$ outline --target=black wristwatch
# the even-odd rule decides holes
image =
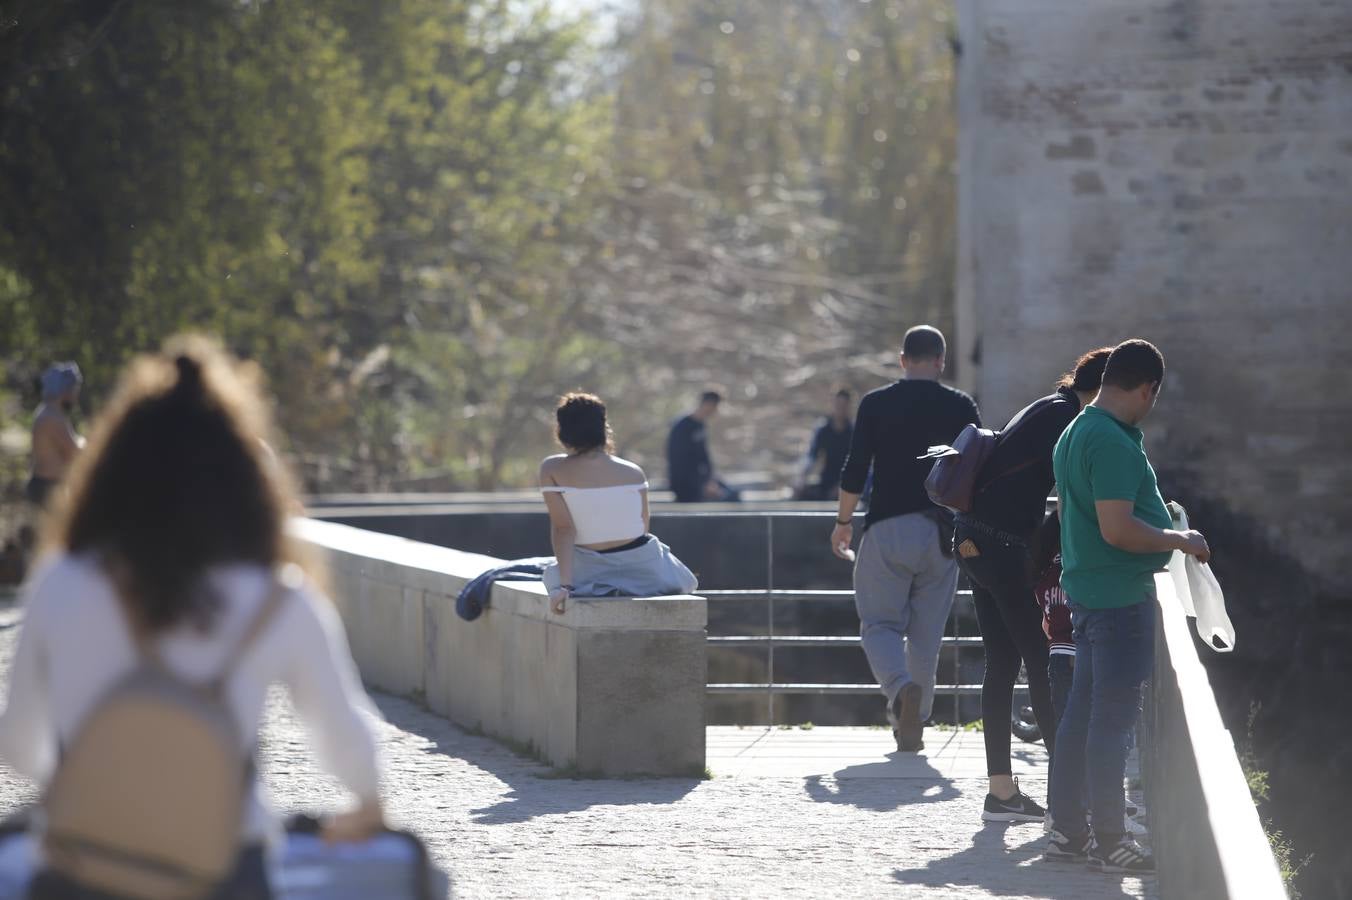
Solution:
[[[838,519],[836,521],[836,525],[841,526],[852,525],[852,516],[851,518],[843,521]]]

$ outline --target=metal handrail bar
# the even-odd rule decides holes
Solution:
[[[862,641],[858,635],[834,636],[780,636],[758,635],[709,635],[706,639],[709,644],[738,646],[761,645],[772,643],[778,646],[813,647],[856,646]],[[941,639],[944,646],[976,646],[982,644],[982,637],[957,637],[947,636]]]
[[[754,510],[736,509],[687,509],[677,505],[661,508],[660,515],[667,517],[771,518],[777,517],[792,518],[818,518],[825,519],[834,518],[835,512],[829,508],[820,510],[782,509],[775,508]],[[863,519],[865,513],[857,512],[854,518]]]
[[[734,590],[719,590],[701,591],[699,595],[708,599],[720,600],[735,599],[750,599],[773,596],[778,597],[791,597],[807,599],[841,599],[852,598],[855,593],[851,590],[794,590],[780,589],[776,590],[762,589],[738,589]]]
[[[880,689],[878,684],[795,683],[768,684],[764,683],[716,683],[707,685],[707,692],[719,694],[744,693],[764,693],[768,691],[774,694],[806,694],[877,695]],[[979,695],[982,689],[980,684],[963,684],[961,685],[936,685],[935,692],[962,696]],[[1026,686],[1016,685],[1016,690],[1026,690]]]
[[[843,600],[854,598],[854,590],[838,590],[738,589],[736,590],[719,590],[701,591],[699,595],[707,599],[722,600],[752,599],[772,596],[778,598]],[[970,596],[972,592],[968,589],[955,590],[955,596]]]

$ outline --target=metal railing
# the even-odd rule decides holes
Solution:
[[[881,687],[875,683],[810,682],[775,682],[775,654],[777,649],[824,648],[860,648],[860,636],[786,635],[775,634],[776,601],[821,600],[853,602],[853,591],[801,591],[771,590],[704,591],[700,593],[711,602],[765,598],[767,610],[766,633],[754,635],[711,635],[706,638],[709,647],[765,649],[766,653],[766,682],[717,682],[706,685],[710,694],[765,694],[768,722],[775,723],[775,697],[783,695],[878,695]],[[981,636],[965,636],[961,634],[961,620],[956,610],[950,614],[947,636],[942,637],[942,645],[962,650],[982,647]],[[981,684],[948,683],[935,685],[935,696],[952,697],[953,722],[960,721],[958,699],[963,696],[975,696],[981,693]],[[964,589],[957,592],[957,596],[970,596],[971,592]]]
[[[724,516],[765,518],[765,533],[767,586],[763,589],[701,591],[700,595],[712,602],[743,601],[764,598],[766,604],[765,633],[752,635],[709,635],[707,640],[709,647],[765,649],[766,653],[766,682],[718,682],[706,684],[710,694],[763,694],[766,700],[767,722],[775,725],[775,698],[784,695],[878,695],[881,687],[875,683],[838,683],[776,682],[776,649],[798,648],[858,648],[862,642],[860,636],[781,635],[776,632],[776,604],[785,601],[818,600],[853,603],[854,590],[795,590],[774,588],[774,566],[775,543],[774,516],[759,512],[734,513],[719,512]],[[957,653],[982,646],[980,635],[962,635],[961,619],[956,606],[950,614],[942,646],[954,648]],[[981,694],[981,684],[948,683],[935,685],[935,696],[952,697],[953,723],[960,722],[960,697]],[[834,518],[832,513],[796,512],[794,516]],[[956,597],[970,597],[971,589],[959,588]],[[953,672],[960,672],[960,665],[955,661]],[[1020,683],[1015,689],[1026,691],[1026,685]]]

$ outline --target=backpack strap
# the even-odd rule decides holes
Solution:
[[[241,637],[230,650],[219,672],[205,687],[212,692],[220,692],[242,658],[261,635],[282,605],[290,588],[280,579],[274,577],[268,595]]]
[[[1041,457],[1034,457],[1006,469],[985,481],[978,489],[974,491],[974,496],[983,492],[995,483],[1005,478],[1038,464],[1043,461]]]
[[[998,441],[1003,441],[1007,436],[1016,432],[1019,427],[1042,411],[1051,407],[1058,399],[1062,399],[1059,394],[1057,396],[1044,398],[1027,407],[1006,429],[999,433]],[[1043,458],[1038,455],[1007,468],[990,477],[982,478],[978,472],[978,483],[973,492],[974,497],[982,493],[996,482],[1040,463]]]

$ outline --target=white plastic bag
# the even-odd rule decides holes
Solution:
[[[1234,649],[1235,632],[1226,610],[1223,592],[1210,566],[1200,562],[1193,556],[1175,550],[1167,568],[1175,585],[1181,605],[1188,616],[1195,617],[1195,626],[1198,636],[1215,652],[1230,652]],[[1179,504],[1171,502],[1169,506],[1176,529],[1189,530],[1186,512]]]
[[[1194,607],[1197,611],[1196,626],[1197,633],[1207,645],[1218,652],[1230,652],[1234,649],[1235,631],[1227,612],[1222,590],[1209,564],[1199,562],[1196,557],[1186,556],[1185,567]]]
[[[1167,568],[1175,587],[1177,597],[1183,610],[1187,616],[1195,618],[1197,614],[1192,600],[1190,584],[1187,577],[1185,555],[1180,551],[1174,550]],[[1173,522],[1173,527],[1178,530],[1188,530],[1186,513],[1180,505],[1171,501],[1168,506]]]

